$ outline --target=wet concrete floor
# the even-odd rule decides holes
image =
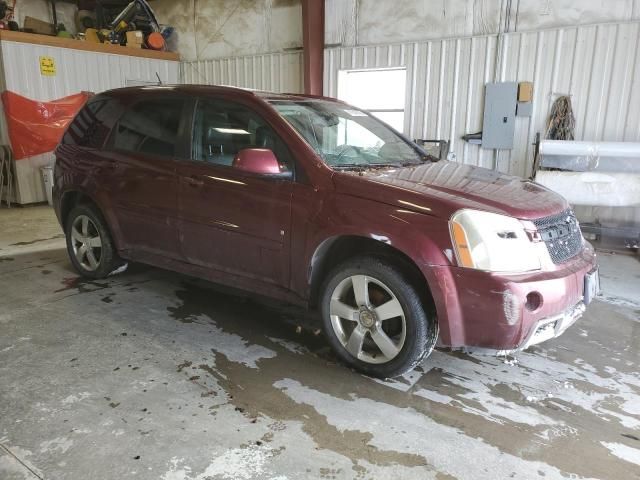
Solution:
[[[188,277],[140,265],[107,280],[85,281],[73,272],[50,209],[44,208],[0,210],[0,479],[127,479],[199,480],[212,479],[532,479],[593,478],[619,480],[640,479],[640,297],[640,264],[635,257],[601,255],[605,299],[593,303],[584,318],[563,336],[519,355],[515,361],[437,351],[414,372],[394,381],[375,381],[339,365],[318,330],[316,315],[266,300],[258,300]]]

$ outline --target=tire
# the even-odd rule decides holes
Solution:
[[[67,249],[70,259],[76,271],[82,276],[94,279],[100,279],[106,277],[123,263],[117,254],[105,220],[99,210],[93,204],[82,204],[74,207],[69,214],[66,221],[65,230]],[[86,247],[85,252],[82,255],[82,247]],[[87,252],[91,249],[91,255]]]
[[[401,375],[413,369],[432,352],[438,337],[438,323],[427,313],[422,299],[412,282],[386,259],[367,256],[361,256],[345,262],[334,269],[325,279],[321,299],[321,310],[323,327],[326,338],[342,362],[367,375],[380,378],[389,378]]]

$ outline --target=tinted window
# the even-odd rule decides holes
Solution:
[[[235,155],[241,150],[247,148],[265,148],[273,151],[281,165],[283,171],[290,170],[292,164],[289,152],[284,143],[266,122],[258,115],[244,106],[230,102],[222,101],[201,101],[198,105],[195,120],[192,159],[222,165],[231,166]]]
[[[77,145],[94,148],[101,148],[109,134],[115,119],[118,116],[120,109],[116,101],[106,99],[98,99],[94,100],[90,100],[80,111],[70,125],[63,138],[62,143],[65,144]]]
[[[171,157],[178,155],[179,141],[179,128],[184,102],[179,99],[160,99],[139,102],[123,114],[118,123],[114,132],[113,147],[116,149],[147,154]]]

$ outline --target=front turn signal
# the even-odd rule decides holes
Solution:
[[[451,222],[452,228],[452,234],[458,256],[458,259],[462,266],[471,268],[475,267],[472,258],[466,233],[463,227],[456,221]]]

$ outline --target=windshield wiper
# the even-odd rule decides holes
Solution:
[[[339,164],[337,165],[329,164],[332,169],[347,170],[364,171],[367,167],[367,165],[363,164],[356,164],[350,163],[352,164]]]
[[[396,163],[373,163],[368,165],[372,168],[401,168],[405,166],[406,166],[406,164]]]
[[[380,163],[360,164],[356,164],[353,163],[349,164],[345,164],[331,165],[330,163],[331,168],[338,170],[349,170],[358,171],[362,172],[368,170],[376,170],[388,168],[402,168],[407,165],[396,163]],[[410,164],[413,165],[418,165],[416,164]]]

